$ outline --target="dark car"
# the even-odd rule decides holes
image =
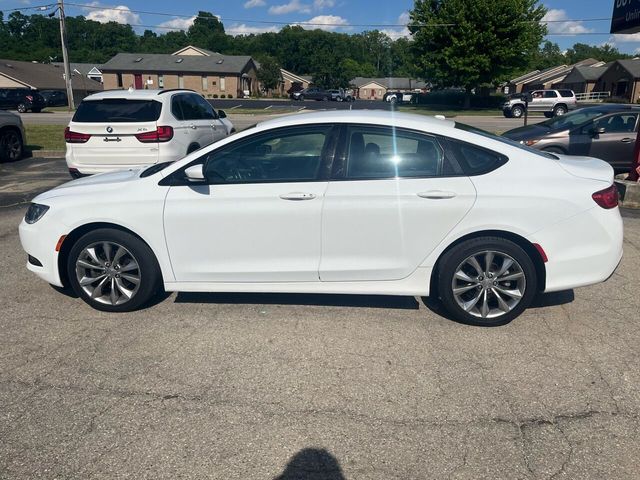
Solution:
[[[39,112],[46,106],[44,99],[37,90],[34,90],[26,88],[4,88],[0,90],[0,109],[16,109],[18,112],[23,113],[29,110],[35,113]]]
[[[292,95],[292,99],[301,101],[306,99],[327,101],[331,99],[332,95],[329,91],[322,89],[318,87],[309,87],[298,92],[294,92]]]
[[[47,107],[68,106],[68,101],[66,92],[61,90],[41,90],[40,93],[45,100],[45,104]]]
[[[597,106],[579,109],[560,117],[556,117],[539,123],[506,131],[503,136],[540,150],[556,153],[600,158],[611,164],[617,172],[628,171],[632,165],[634,148],[638,127],[638,118],[640,114],[640,106],[614,104],[610,105],[605,104]]]

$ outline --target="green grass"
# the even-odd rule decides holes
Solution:
[[[58,107],[44,107],[46,108],[42,111],[45,112],[69,112],[69,111],[68,107],[64,106],[60,106]],[[72,110],[72,112],[74,111],[76,110]]]
[[[51,150],[64,151],[65,149],[64,133],[65,125],[50,125],[26,124],[25,127],[27,140],[27,144],[26,148],[29,150]]]
[[[503,116],[502,110],[493,108],[481,109],[453,109],[450,107],[444,106],[440,107],[435,105],[426,105],[424,106],[400,106],[398,111],[432,116],[435,115],[444,115],[445,117],[468,116]],[[540,113],[536,112],[529,115],[530,117],[543,115]]]

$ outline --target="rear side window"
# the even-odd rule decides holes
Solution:
[[[455,155],[455,157],[465,174],[470,176],[486,174],[498,168],[507,162],[507,157],[499,153],[464,142],[453,140],[449,140],[449,144]]]
[[[569,90],[559,90],[559,92],[561,96],[566,98],[569,97],[573,97],[574,95],[573,91]]]
[[[103,99],[103,100],[83,101],[78,108],[73,118],[73,122],[90,123],[98,123],[107,122],[111,123],[124,122],[154,122],[159,118],[163,104],[154,100]]]

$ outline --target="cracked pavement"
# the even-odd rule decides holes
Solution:
[[[0,167],[0,410],[0,479],[132,478],[305,479],[637,479],[640,468],[640,294],[640,214],[625,211],[625,258],[613,277],[604,284],[541,297],[532,308],[506,327],[488,329],[464,326],[437,315],[437,306],[418,298],[326,295],[172,294],[144,311],[118,315],[96,312],[80,301],[47,285],[27,271],[16,229],[30,196],[66,179],[63,161],[32,159]]]

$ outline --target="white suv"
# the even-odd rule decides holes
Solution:
[[[227,136],[235,131],[223,111],[216,111],[201,95],[189,90],[130,90],[107,91],[88,96],[81,103],[65,131],[66,151],[66,160],[71,176],[76,178],[81,176],[177,160],[192,152]]]

